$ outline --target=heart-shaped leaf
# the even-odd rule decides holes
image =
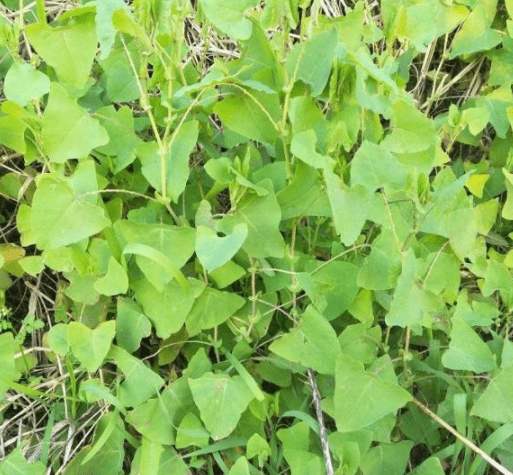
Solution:
[[[72,322],[68,325],[67,336],[68,342],[75,357],[86,367],[87,371],[92,372],[96,371],[101,365],[109,350],[113,339],[115,335],[115,321],[111,320],[100,324],[97,328],[91,329],[79,322]]]
[[[248,229],[246,223],[239,223],[233,227],[233,232],[224,237],[220,237],[212,230],[204,226],[197,226],[196,243],[196,253],[201,263],[207,272],[209,272],[222,266],[233,257],[243,244],[248,234]]]

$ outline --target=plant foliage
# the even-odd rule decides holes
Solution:
[[[513,250],[513,92],[513,3],[492,0],[347,2],[308,0],[161,0],[53,2],[4,0],[0,6],[1,147],[0,208],[0,319],[1,474],[136,475],[181,474],[401,475],[477,475],[513,472]]]

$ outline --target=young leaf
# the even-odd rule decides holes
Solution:
[[[119,386],[117,396],[122,405],[126,407],[135,407],[140,405],[156,394],[163,385],[164,381],[161,377],[149,368],[139,359],[131,355],[120,347],[113,345],[108,354],[108,359],[113,359],[118,367],[125,376],[124,382]]]
[[[320,95],[324,89],[328,80],[336,50],[338,43],[338,34],[336,28],[333,28],[329,31],[325,31],[315,34],[306,42],[299,43],[287,54],[287,67],[289,78],[302,81],[311,86],[312,94],[315,97]]]
[[[490,421],[504,423],[513,422],[513,386],[511,383],[513,376],[513,366],[509,366],[498,371],[494,377],[489,383],[485,391],[477,401],[472,408],[470,414],[480,417]]]
[[[205,283],[195,279],[188,279],[189,289],[187,293],[175,279],[165,285],[161,293],[146,279],[141,279],[132,283],[137,300],[143,308],[144,312],[151,321],[155,327],[157,334],[160,338],[167,338],[171,335],[179,331],[185,322],[188,315],[195,301],[205,288]]]
[[[399,161],[389,152],[380,146],[372,143],[368,141],[364,141],[356,153],[351,163],[351,184],[354,185],[360,184],[372,192],[379,188],[383,188],[388,192],[401,191],[406,188],[407,180],[407,173]]]
[[[128,298],[117,298],[116,326],[116,340],[118,345],[131,354],[138,349],[142,338],[149,336],[151,332],[151,323],[144,314],[142,309],[132,300]]]
[[[339,343],[334,329],[325,317],[317,311],[313,305],[309,305],[302,315],[299,325],[289,333],[274,341],[269,347],[270,351],[287,360],[295,363],[299,363],[306,368],[311,368],[322,374],[335,374],[335,365],[337,357],[341,351]]]
[[[453,317],[452,322],[451,339],[449,349],[442,355],[442,362],[445,367],[456,370],[471,371],[477,373],[482,373],[496,369],[496,361],[489,347],[481,339],[475,331],[462,319]]]
[[[82,158],[88,155],[93,148],[108,143],[109,138],[106,130],[82,108],[75,101],[59,83],[53,83],[51,87],[47,106],[42,120],[42,133],[45,150],[53,162],[62,163],[71,158]],[[62,124],[63,117],[66,117],[66,127]]]
[[[4,92],[7,99],[12,101],[24,108],[30,101],[37,100],[50,91],[50,80],[45,74],[33,68],[28,63],[19,63],[15,62],[6,74],[4,82]]]
[[[273,185],[269,179],[265,179],[257,184],[270,192],[265,196],[259,196],[255,193],[247,192],[237,205],[233,213],[226,215],[218,224],[218,230],[227,234],[232,233],[236,226],[242,223],[246,224],[248,229],[248,235],[241,248],[253,257],[257,258],[262,257],[282,257],[284,252],[285,246],[283,237],[279,230],[279,225],[281,218],[281,211],[273,191]]]
[[[105,276],[102,277],[97,280],[94,285],[94,289],[100,294],[110,296],[127,293],[128,287],[128,278],[125,270],[121,264],[119,264],[115,258],[111,256],[108,263],[108,270]]]
[[[202,421],[214,440],[219,440],[229,435],[234,429],[242,413],[247,407],[253,397],[252,393],[240,376],[231,377],[225,374],[219,374],[207,373],[198,379],[189,379],[189,383],[195,404],[197,405],[200,411]]]
[[[393,301],[389,312],[385,319],[387,325],[392,326],[397,325],[403,327],[410,327],[414,328],[416,332],[420,332],[420,324],[422,316],[422,308],[421,301],[422,291],[416,283],[416,267],[417,265],[415,255],[412,249],[409,249],[404,260],[402,272],[398,279]]]
[[[218,237],[216,233],[210,229],[204,226],[197,226],[196,241],[196,254],[200,262],[207,272],[209,272],[222,266],[230,260],[237,252],[243,244],[248,234],[248,229],[246,223],[241,223],[234,226],[233,232],[224,237]]]
[[[159,150],[155,147],[147,143],[139,150],[143,151],[139,155],[142,165],[142,172],[149,182],[159,193],[163,193],[162,186],[162,171],[165,170],[166,194],[176,203],[184,190],[189,176],[189,157],[196,144],[198,133],[198,121],[193,120],[182,124],[176,132],[172,135],[170,144],[163,150]],[[162,165],[162,159],[164,162],[164,169]]]
[[[364,371],[363,364],[357,362],[341,352],[336,361],[334,402],[335,406],[335,421],[340,432],[348,432],[358,430],[368,426],[390,413],[394,412],[411,400],[411,395],[396,383],[383,379],[372,373]]]
[[[97,328],[91,329],[79,322],[70,322],[67,329],[67,340],[75,357],[84,365],[89,372],[94,372],[100,367],[108,353],[115,334],[115,321],[112,320],[100,323]]]
[[[245,299],[234,293],[219,291],[210,287],[206,287],[193,304],[192,308],[186,318],[186,326],[189,336],[197,335],[201,330],[213,328],[223,323],[245,304]]]
[[[226,97],[214,107],[214,111],[226,127],[241,135],[250,139],[273,145],[279,135],[276,129],[277,123],[280,119],[280,104],[277,94],[268,94],[256,91],[252,91],[246,95],[242,93]]]
[[[201,7],[206,16],[221,32],[225,33],[232,38],[238,40],[246,40],[251,36],[252,28],[252,24],[250,20],[245,17],[245,12],[250,8],[257,4],[259,0],[200,0]]]

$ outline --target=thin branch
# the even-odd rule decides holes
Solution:
[[[326,472],[326,475],[334,475],[334,471],[331,458],[329,442],[328,441],[326,429],[324,423],[323,415],[321,407],[321,397],[316,383],[314,374],[312,370],[308,368],[308,377],[310,386],[312,390],[312,396],[319,428],[319,435],[321,442],[322,449]]]
[[[501,465],[497,462],[481,449],[446,422],[415,398],[412,398],[413,403],[419,407],[422,411],[447,430],[450,432],[468,447],[481,457],[499,472],[505,475],[513,475],[513,473]]]

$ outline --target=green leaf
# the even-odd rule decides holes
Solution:
[[[439,458],[433,456],[429,458],[425,461],[412,472],[412,475],[444,475],[445,473]]]
[[[306,164],[314,168],[322,169],[326,164],[331,162],[331,158],[317,153],[315,149],[316,147],[317,137],[315,131],[311,129],[295,133],[291,143],[291,152]]]
[[[57,324],[52,326],[49,331],[47,335],[48,340],[48,344],[52,351],[61,356],[65,356],[68,352],[70,347],[68,342],[67,335],[67,325],[62,323]]]
[[[436,130],[431,120],[429,119],[411,104],[399,98],[392,106],[391,122],[392,132],[384,138],[381,145],[392,153],[407,154],[422,152],[433,146],[436,142]]]
[[[105,145],[109,140],[107,131],[81,107],[75,101],[60,84],[53,83],[51,87],[47,106],[42,120],[42,134],[45,150],[51,160],[57,163],[62,163],[69,159],[86,157],[96,146]],[[66,127],[63,126],[63,117],[66,117]]]
[[[341,179],[327,167],[325,167],[324,174],[328,196],[332,212],[336,231],[344,245],[349,246],[353,244],[359,235],[367,218],[367,207],[366,200],[368,193],[366,189],[360,186],[350,188],[339,180]]]
[[[477,373],[482,373],[490,371],[496,368],[496,361],[489,347],[467,323],[463,319],[453,317],[452,321],[451,338],[449,349],[442,355],[442,363],[445,367],[456,370],[471,371]]]
[[[267,94],[263,92],[252,91],[245,94],[241,93],[227,97],[215,105],[214,111],[225,126],[244,137],[264,143],[273,145],[278,137],[277,124],[281,117],[280,112],[280,104],[277,94]]]
[[[387,290],[393,288],[401,271],[401,254],[394,236],[393,232],[388,230],[382,230],[381,234],[372,242],[372,246],[370,254],[366,257],[363,265],[358,273],[357,282],[358,286],[372,290]]]
[[[180,378],[165,388],[158,398],[152,399],[132,410],[128,415],[127,420],[136,430],[149,439],[164,445],[175,444],[175,429],[178,427],[179,423],[186,415],[195,411],[195,407],[192,399],[192,395],[186,380],[184,378]]]
[[[199,418],[195,414],[189,413],[182,420],[177,430],[176,441],[175,445],[177,449],[185,448],[191,446],[204,447],[208,445],[210,434],[205,429]]]
[[[17,381],[21,374],[15,369],[15,360],[14,356],[17,350],[13,335],[10,332],[0,333],[0,362],[2,369],[2,376],[7,380]],[[3,381],[0,381],[0,398],[3,398],[8,388]]]
[[[285,359],[294,363],[299,363],[306,368],[311,368],[322,374],[334,374],[337,357],[341,351],[340,346],[334,329],[325,317],[315,309],[314,305],[309,305],[301,317],[299,325],[283,336],[272,343],[269,348],[272,352]]]
[[[234,293],[219,291],[207,286],[195,301],[186,319],[186,326],[189,336],[197,335],[202,330],[209,329],[214,327],[223,323],[245,304],[245,299]]]
[[[131,354],[138,349],[142,338],[150,336],[151,330],[151,324],[141,308],[132,300],[128,298],[117,298],[116,325],[116,340],[118,345]]]
[[[135,151],[140,139],[135,135],[134,128],[134,119],[131,109],[127,106],[123,106],[117,110],[112,105],[96,110],[95,116],[99,118],[101,124],[108,133],[109,139],[108,144],[96,147],[96,151],[111,157],[114,163],[112,172],[117,173],[124,169],[134,161],[136,157]]]
[[[32,68],[28,63],[19,63],[15,62],[6,74],[4,84],[4,92],[7,99],[12,101],[21,106],[24,107],[32,101],[40,98],[50,91],[50,80],[45,74]]]
[[[116,33],[112,20],[112,16],[115,10],[122,8],[127,10],[127,6],[123,0],[114,0],[106,2],[101,1],[96,3],[96,14],[95,18],[96,24],[96,32],[99,44],[100,44],[100,54],[99,59],[101,60],[108,57],[113,47]]]
[[[45,466],[41,461],[29,463],[24,458],[21,447],[17,447],[7,456],[3,460],[0,464],[0,475],[42,475],[47,471]]]
[[[250,475],[249,466],[246,457],[242,456],[237,459],[237,460],[233,465],[230,470],[228,474],[229,475]]]
[[[193,397],[195,403],[199,409],[202,421],[214,440],[219,440],[226,437],[232,433],[239,420],[242,413],[247,407],[253,396],[249,388],[239,376],[231,377],[225,374],[219,374],[208,373],[197,379],[189,379],[189,384]]]
[[[348,262],[340,261],[333,261],[325,264],[318,265],[318,262],[308,262],[305,266],[305,270],[310,272],[297,273],[297,283],[301,286],[317,308],[329,320],[336,318],[346,310],[351,305],[355,298],[358,290],[357,282],[358,267]]]
[[[93,15],[82,15],[77,17],[64,26],[54,28],[42,23],[36,23],[28,25],[25,30],[30,43],[47,64],[54,68],[60,82],[80,89],[84,88],[96,54],[97,40]]]
[[[245,14],[247,10],[257,4],[259,0],[200,0],[201,8],[205,15],[221,32],[225,33],[230,37],[237,40],[246,40],[251,36],[252,28],[252,24]]]
[[[513,422],[513,386],[511,383],[513,376],[513,366],[509,366],[498,371],[494,377],[489,383],[485,391],[477,401],[472,408],[470,414],[483,418],[487,420],[502,423]]]
[[[126,293],[128,289],[128,278],[125,270],[123,266],[117,262],[115,258],[111,256],[108,263],[108,270],[106,275],[98,279],[94,284],[94,289],[100,294],[110,296]]]
[[[99,62],[104,72],[104,76],[106,84],[106,91],[109,98],[112,102],[127,102],[135,100],[140,97],[140,91],[129,60],[123,45],[119,42],[109,56]],[[139,52],[136,41],[126,41],[126,46],[137,71],[140,66]]]
[[[338,43],[338,34],[336,29],[332,28],[330,31],[326,31],[315,34],[307,42],[300,42],[287,54],[287,67],[289,78],[302,81],[311,86],[312,94],[315,97],[320,95],[323,91],[328,80]]]
[[[362,456],[361,467],[363,475],[379,475],[400,474],[404,473],[408,462],[411,449],[413,445],[412,441],[406,440],[398,443],[380,444],[370,449],[367,453]]]
[[[380,146],[365,140],[356,153],[351,163],[351,184],[363,186],[372,192],[380,188],[384,188],[387,193],[405,190],[407,182],[407,173],[399,161],[389,152]]]
[[[76,193],[65,179],[54,175],[44,174],[37,177],[37,189],[34,194],[30,220],[37,247],[41,249],[54,249],[78,242],[99,232],[109,225],[110,221],[106,218],[104,209],[84,199]]]
[[[22,154],[26,152],[25,133],[27,126],[25,122],[17,118],[9,116],[0,117],[0,143]]]
[[[236,226],[242,223],[246,224],[248,229],[248,235],[242,247],[249,255],[256,258],[265,257],[282,257],[284,253],[285,245],[282,235],[279,230],[279,225],[281,218],[281,211],[275,195],[273,191],[273,186],[270,179],[265,179],[257,184],[270,192],[265,196],[258,196],[256,193],[246,192],[245,196],[240,200],[233,212],[225,216],[218,224],[218,230],[227,234],[232,233]]]
[[[128,407],[136,407],[140,405],[156,394],[164,384],[164,380],[156,373],[149,368],[139,359],[131,355],[120,347],[113,345],[108,354],[108,359],[113,359],[121,372],[125,375],[125,379],[118,389],[117,397],[123,406]]]
[[[410,248],[407,252],[405,257],[401,274],[398,279],[393,301],[389,312],[385,319],[387,325],[392,326],[411,327],[418,331],[422,317],[422,305],[420,305],[422,295],[422,291],[416,281],[416,260],[414,251]]]
[[[135,292],[136,298],[143,308],[145,313],[155,327],[157,334],[160,338],[167,338],[171,335],[176,333],[181,329],[197,298],[203,291],[206,284],[202,281],[188,278],[189,290],[186,292],[180,284],[174,280],[166,284],[160,293],[148,280],[143,279],[133,282],[132,286]]]
[[[302,161],[298,161],[292,181],[283,190],[279,191],[276,195],[282,214],[282,220],[303,216],[331,216],[331,210],[327,194],[323,189],[321,180],[318,172],[307,165]]]
[[[204,226],[198,226],[196,234],[196,254],[200,262],[207,272],[209,272],[222,266],[226,263],[233,257],[243,244],[248,234],[248,229],[246,223],[241,223],[234,226],[233,232],[224,237],[218,237],[216,233],[210,229]]]
[[[363,364],[355,361],[345,354],[341,353],[338,357],[336,362],[334,402],[335,406],[335,421],[340,432],[348,432],[358,430],[368,426],[379,420],[386,415],[394,412],[411,400],[411,395],[396,383],[383,379],[378,375],[364,371]]]
[[[449,56],[449,60],[461,55],[469,54],[485,50],[490,50],[501,42],[501,36],[499,32],[491,28],[492,23],[496,14],[497,0],[482,0],[475,3],[475,7],[466,19],[463,25],[454,38]]]
[[[184,190],[189,176],[189,157],[196,144],[198,133],[198,121],[193,120],[181,125],[174,133],[171,139],[171,143],[162,150],[149,146],[145,144],[143,149],[145,153],[138,154],[142,164],[142,172],[149,182],[159,193],[163,193],[162,186],[162,171],[165,170],[166,194],[176,203]],[[164,160],[164,168],[163,170],[161,160]]]
[[[108,353],[115,335],[115,321],[110,320],[99,324],[97,328],[91,329],[79,322],[70,322],[67,329],[67,340],[75,357],[85,366],[88,372],[94,372],[100,367]]]
[[[163,291],[165,285],[175,278],[179,279],[183,285],[187,285],[180,270],[194,253],[195,239],[195,229],[184,226],[180,227],[164,224],[154,224],[138,223],[127,220],[119,220],[113,225],[120,245],[124,253],[132,253],[136,255],[135,261],[146,277],[159,291]],[[135,244],[142,245],[133,247]]]

